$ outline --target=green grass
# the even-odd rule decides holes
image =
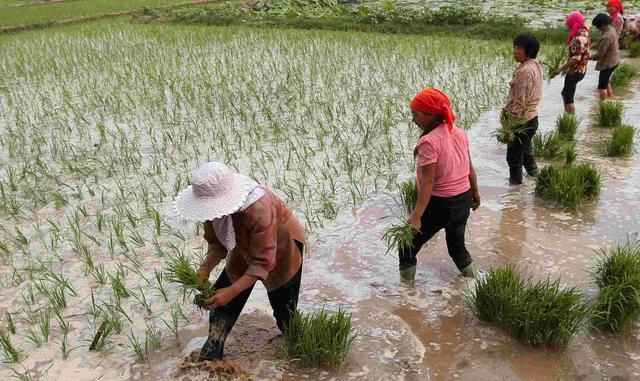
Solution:
[[[622,120],[624,109],[624,105],[619,101],[603,101],[599,102],[598,109],[598,125],[601,127],[617,127],[622,124]]]
[[[560,48],[560,47],[553,48],[549,47],[544,47],[543,50],[544,55],[540,63],[547,68],[547,72],[548,78],[552,79],[560,73],[559,68],[567,61],[568,53],[565,47]]]
[[[521,118],[515,117],[511,114],[503,111],[500,116],[499,126],[492,134],[496,139],[499,143],[506,144],[511,143],[517,139],[517,135],[525,131],[526,127],[525,121]]]
[[[544,280],[533,283],[529,278],[523,278],[512,265],[502,268],[490,270],[486,277],[481,278],[476,282],[475,288],[465,297],[475,316],[480,320],[496,326],[504,330],[517,340],[533,347],[547,347],[555,349],[565,349],[571,341],[586,325],[590,316],[590,309],[583,295],[578,289],[570,287],[565,288],[561,287],[559,281]]]
[[[631,154],[633,150],[633,143],[636,132],[634,126],[624,125],[614,129],[613,132],[612,137],[605,141],[604,149],[607,156],[627,156]]]
[[[616,245],[608,250],[600,250],[598,260],[591,273],[592,279],[599,289],[599,293],[595,303],[594,310],[593,324],[596,328],[621,334],[627,332],[640,315],[640,243],[627,242],[623,245]]]
[[[638,70],[634,65],[626,63],[620,64],[611,77],[611,84],[615,86],[628,86],[631,82],[633,78],[637,75]]]
[[[629,56],[632,58],[640,57],[640,42],[632,42],[629,46],[628,50],[629,52]]]
[[[565,145],[564,153],[565,159],[565,165],[569,166],[573,164],[577,158],[577,154],[578,154],[575,142],[570,142]]]
[[[403,182],[400,184],[399,189],[402,203],[406,212],[410,214],[414,211],[417,203],[418,195],[417,181],[414,179]]]
[[[532,141],[534,156],[547,159],[554,160],[560,158],[564,153],[564,143],[559,134],[555,131],[551,131],[544,134],[539,133],[535,135]]]
[[[572,209],[576,209],[586,202],[594,198],[599,195],[601,183],[601,178],[597,169],[591,165],[585,164],[581,164],[576,166],[557,166],[549,165],[543,168],[536,178],[535,194],[540,197],[557,202],[562,205]]]
[[[575,140],[575,135],[577,132],[580,122],[580,121],[574,114],[564,113],[556,119],[556,130],[562,140],[567,141],[571,141]]]
[[[145,7],[152,7],[174,5],[189,2],[188,0],[80,0],[74,1],[20,7],[8,7],[0,9],[0,28],[9,26],[33,24],[45,24],[63,20],[94,16],[104,14],[139,10]]]
[[[342,310],[332,313],[322,310],[310,313],[302,313],[297,311],[284,332],[282,346],[285,356],[290,360],[299,363],[304,366],[321,366],[340,367],[356,337],[351,321],[351,315]]]
[[[412,247],[412,242],[415,232],[412,226],[405,222],[399,224],[393,225],[386,230],[382,238],[385,242],[387,246],[387,253],[398,250],[406,250]]]

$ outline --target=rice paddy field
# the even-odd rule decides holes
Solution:
[[[581,121],[576,134],[577,162],[596,165],[604,180],[598,197],[574,211],[534,196],[535,180],[528,178],[522,187],[509,188],[504,146],[493,139],[514,66],[510,41],[318,31],[142,24],[119,19],[0,36],[0,346],[0,380],[206,380],[211,373],[180,361],[205,342],[208,318],[167,279],[165,268],[170,257],[183,254],[196,263],[205,251],[200,227],[176,217],[171,201],[189,183],[191,171],[204,161],[221,160],[272,188],[288,202],[309,233],[309,250],[305,259],[299,309],[312,312],[322,307],[350,312],[358,335],[340,370],[304,368],[284,359],[264,288],[257,287],[229,339],[224,355],[233,366],[226,379],[287,380],[309,379],[326,380],[634,380],[640,375],[640,327],[636,321],[626,337],[589,331],[580,333],[565,352],[526,348],[497,329],[477,321],[464,302],[464,292],[474,284],[459,277],[440,234],[418,256],[418,278],[413,286],[399,284],[396,255],[383,242],[384,230],[405,216],[397,186],[414,177],[413,146],[419,131],[410,122],[409,99],[425,86],[439,86],[452,96],[461,127],[468,128],[473,159],[478,175],[484,205],[470,217],[467,236],[469,250],[481,269],[512,263],[541,279],[549,277],[596,294],[587,274],[601,247],[636,238],[640,229],[640,164],[636,140],[628,156],[608,157],[601,151],[612,130],[597,126],[597,75],[592,69],[578,88],[576,104]],[[551,132],[561,111],[561,76],[546,82],[540,118],[540,133]],[[638,125],[640,110],[637,78],[615,97],[624,105],[623,124]]]

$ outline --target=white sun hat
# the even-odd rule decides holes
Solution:
[[[177,213],[187,220],[200,221],[212,220],[235,213],[242,208],[247,199],[249,194],[256,183],[248,177],[237,173],[222,163],[216,162],[209,162],[200,166],[192,175],[191,185],[180,192],[175,201],[175,206]]]

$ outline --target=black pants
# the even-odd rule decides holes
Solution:
[[[252,286],[241,293],[232,300],[226,305],[215,309],[210,312],[209,319],[209,335],[200,353],[200,360],[218,360],[223,358],[224,346],[227,337],[231,331],[250,295],[254,286]],[[288,283],[281,287],[268,293],[268,297],[273,310],[273,315],[276,320],[276,324],[282,333],[288,325],[296,310],[298,301],[302,271],[302,264],[297,273]],[[228,287],[232,284],[224,270],[214,285],[216,289]],[[303,246],[299,243],[299,247]]]
[[[578,83],[584,79],[585,75],[584,73],[575,73],[573,74],[569,74],[565,76],[564,86],[561,93],[563,100],[564,104],[574,104],[574,98],[577,86]]]
[[[610,82],[610,79],[614,71],[617,69],[618,65],[615,66],[607,69],[605,69],[600,71],[599,76],[598,88],[599,90],[603,90],[607,89]]]
[[[472,263],[472,259],[465,245],[465,233],[467,220],[470,214],[471,202],[472,204],[471,190],[459,195],[451,197],[438,197],[432,196],[426,209],[421,218],[421,230],[415,234],[411,248],[399,250],[399,266],[401,270],[407,268],[415,266],[417,262],[416,257],[422,246],[427,242],[438,232],[442,229],[445,229],[447,246],[449,255],[460,271]]]
[[[507,155],[506,159],[510,169],[510,183],[515,184],[522,184],[523,174],[522,167],[524,167],[529,175],[535,175],[537,172],[537,165],[532,150],[532,139],[538,128],[538,116],[530,120],[526,123],[526,127],[522,133],[516,134],[514,141],[508,144],[507,149]]]

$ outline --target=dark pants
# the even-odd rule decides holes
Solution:
[[[574,104],[574,98],[577,86],[578,83],[584,79],[585,75],[584,73],[575,73],[573,74],[567,74],[565,77],[564,86],[561,93],[563,100],[564,104]]]
[[[226,305],[215,309],[210,312],[209,319],[209,335],[200,353],[200,360],[222,360],[225,340],[231,331],[250,295],[254,286],[252,286],[241,293],[232,300]],[[281,287],[268,293],[268,297],[273,310],[273,315],[276,320],[276,323],[281,332],[284,332],[295,312],[297,307],[302,271],[302,264],[297,273],[288,283]],[[224,270],[214,285],[216,289],[228,287],[232,284]],[[302,254],[302,244],[297,243],[300,248]]]
[[[596,87],[600,90],[604,90],[608,88],[610,81],[610,79],[614,71],[617,69],[618,65],[614,66],[614,67],[606,69],[600,71],[599,76],[598,87]]]
[[[460,270],[470,265],[473,261],[466,247],[464,238],[467,220],[470,214],[471,202],[472,204],[471,190],[459,195],[451,197],[438,197],[432,196],[426,209],[421,218],[421,230],[415,234],[411,248],[399,250],[399,266],[401,270],[415,266],[417,262],[416,257],[422,246],[427,242],[438,232],[442,229],[445,229],[447,246],[449,255]]]
[[[523,172],[522,167],[524,166],[528,174],[534,176],[537,172],[537,165],[532,150],[532,139],[538,128],[538,116],[530,120],[526,123],[526,127],[522,133],[516,134],[514,141],[508,144],[507,149],[507,160],[510,170],[510,183],[515,184],[522,184]]]

